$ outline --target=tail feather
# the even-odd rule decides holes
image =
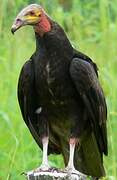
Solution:
[[[96,142],[96,139],[93,133],[92,131],[92,133],[88,133],[88,135],[84,137],[79,148],[76,148],[75,153],[74,161],[75,167],[77,170],[87,175],[94,177],[101,177],[105,176],[105,171],[104,169],[102,155],[100,153],[98,146]],[[63,153],[65,164],[69,163],[68,162],[68,158],[69,154],[68,151],[68,147],[67,145],[65,146],[66,143],[64,143]]]

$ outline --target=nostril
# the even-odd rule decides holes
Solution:
[[[15,20],[17,21],[16,22],[17,24],[22,22],[23,21],[19,18]]]

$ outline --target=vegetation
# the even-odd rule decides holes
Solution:
[[[20,9],[30,3],[39,1],[24,0],[26,1],[20,0],[1,0],[0,11],[0,103],[0,168],[0,180],[10,179],[16,180],[24,178],[20,174],[24,171],[32,169],[41,163],[42,154],[35,143],[22,119],[17,101],[17,83],[20,70],[25,61],[29,59],[35,49],[35,40],[33,31],[31,27],[25,27],[16,33],[15,38],[11,34],[10,29],[13,21]],[[54,19],[62,25],[70,38],[73,45],[91,57],[97,64],[99,68],[100,80],[105,92],[108,106],[108,128],[109,150],[109,156],[104,158],[107,175],[107,180],[115,180],[117,177],[117,144],[116,142],[117,134],[117,82],[116,78],[117,72],[117,29],[117,0],[110,1],[108,0],[70,0],[66,2],[63,0],[40,0],[39,2],[44,6],[47,11],[52,17]],[[61,156],[51,156],[50,161],[53,166],[63,167],[63,161]]]

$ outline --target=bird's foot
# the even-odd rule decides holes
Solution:
[[[48,165],[50,164],[43,164],[32,172],[35,172],[33,173],[46,172],[59,172],[59,171],[56,167],[52,167]]]
[[[71,167],[67,166],[64,170],[64,172],[71,175],[71,174],[75,174],[79,176],[80,178],[80,176],[85,178],[86,176],[80,172],[78,171],[73,167]]]

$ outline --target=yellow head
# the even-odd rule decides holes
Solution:
[[[36,4],[32,4],[28,6],[21,11],[17,16],[13,24],[11,29],[12,33],[13,33],[23,26],[27,25],[31,25],[35,27],[38,26],[38,28],[42,28],[43,26],[43,29],[45,25],[45,23],[47,27],[47,23],[50,28],[49,24],[50,24],[49,22],[46,14],[41,6]],[[44,31],[44,29],[42,30]]]

